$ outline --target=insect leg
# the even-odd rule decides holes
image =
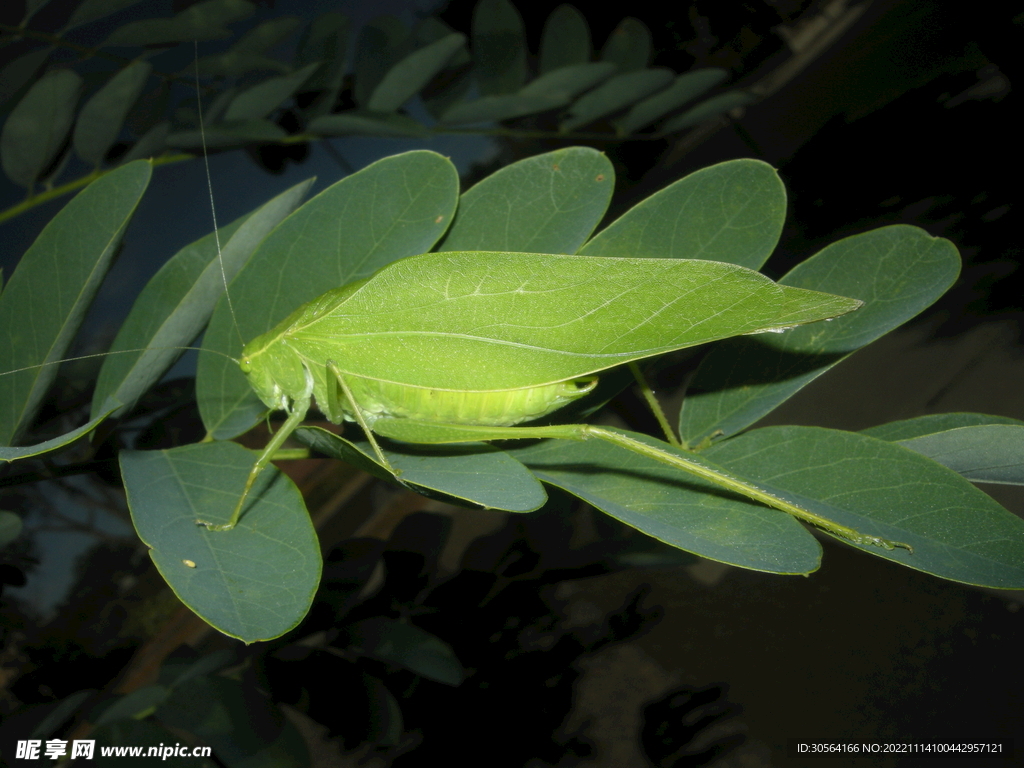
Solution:
[[[650,387],[639,366],[635,361],[630,361],[629,367],[640,387],[642,393],[663,431],[669,443],[675,447],[682,448],[683,446],[673,431],[661,406]]]
[[[271,461],[283,443],[302,422],[311,406],[314,384],[314,379],[308,368],[305,368],[306,383],[301,395],[293,400],[286,422],[273,436],[264,449],[251,469],[242,493],[228,522],[224,524],[214,524],[208,521],[196,520],[196,524],[205,526],[210,531],[226,531],[234,528],[240,517],[249,494],[257,478]]]
[[[334,361],[329,360],[326,364],[329,372],[335,378],[350,406],[353,415],[365,434],[382,466],[397,477],[401,472],[392,466],[384,454],[376,440],[361,408],[356,401],[341,372]],[[329,396],[335,401],[331,403],[331,408],[338,408],[336,388],[328,387]]]

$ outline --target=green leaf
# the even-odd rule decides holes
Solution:
[[[562,488],[622,522],[658,540],[709,559],[759,571],[787,574],[806,574],[819,568],[821,547],[792,516],[731,494],[713,485],[631,451],[597,440],[583,442],[551,440],[508,451],[544,482]],[[644,435],[623,433],[675,454],[679,450]]]
[[[182,353],[182,347],[193,341],[206,325],[226,283],[232,280],[267,234],[300,204],[312,183],[312,178],[291,188],[216,233],[212,233],[180,250],[154,276],[139,295],[111,347],[112,354],[104,362],[93,396],[93,416],[109,395],[125,405],[118,415],[128,412],[139,397],[154,384]],[[218,236],[224,247],[220,252]]]
[[[373,92],[389,70],[403,56],[409,37],[409,31],[399,19],[390,15],[382,15],[372,20],[361,30],[357,40],[353,77],[354,81],[353,95],[356,103],[362,106],[368,105]]]
[[[162,121],[154,126],[142,136],[121,160],[119,164],[123,165],[138,159],[148,159],[161,155],[166,146],[171,126],[170,121]]]
[[[954,412],[954,413],[932,414],[888,423],[862,430],[861,434],[892,442],[910,440],[914,438],[964,427],[995,425],[1009,425],[1024,426],[1024,421],[1007,417],[973,413]]]
[[[88,434],[115,410],[120,406],[119,402],[107,400],[98,410],[95,417],[83,426],[59,436],[31,446],[17,447],[0,447],[0,461],[12,462],[16,460],[40,455],[51,452],[71,444]]]
[[[152,169],[148,162],[140,161],[122,167],[94,181],[66,205],[47,225],[23,257],[0,298],[1,371],[25,370],[0,377],[0,444],[13,445],[31,421],[57,371],[56,362],[64,356],[115,252],[126,227],[150,180]]]
[[[520,13],[509,0],[480,0],[474,10],[472,24],[472,46],[478,85],[483,96],[510,94],[518,90],[524,83],[527,76],[525,30]]]
[[[625,17],[611,34],[606,42],[601,55],[602,60],[611,62],[617,65],[620,71],[624,73],[647,67],[650,60],[652,48],[651,34],[647,27],[640,20],[630,17]]]
[[[344,631],[350,644],[363,654],[387,663],[403,667],[423,677],[452,686],[460,685],[465,675],[462,667],[451,646],[432,634],[412,624],[385,617],[378,616],[347,625]]]
[[[1024,589],[1024,522],[957,474],[906,448],[859,434],[819,428],[790,426],[759,429],[713,446],[702,454],[725,468],[805,498],[811,510],[861,532],[912,545],[913,553],[902,549],[888,551],[872,546],[856,547],[914,569],[958,582],[999,588]]]
[[[9,61],[0,71],[0,106],[15,96],[31,82],[35,79],[39,71],[48,60],[53,49],[49,47],[35,50]]]
[[[252,119],[220,123],[207,127],[204,133],[198,130],[182,131],[173,133],[167,136],[166,141],[167,146],[185,149],[202,149],[204,145],[208,149],[242,146],[252,142],[277,142],[287,137],[287,132],[275,123],[264,119]]]
[[[74,113],[82,88],[82,78],[70,69],[55,69],[44,74],[29,90],[8,116],[0,136],[0,161],[7,176],[20,186],[31,187],[53,161],[64,144],[74,118]]]
[[[228,521],[257,455],[234,443],[216,442],[190,445],[163,451],[121,451],[120,462],[133,523],[159,572],[182,602],[219,631],[248,643],[278,637],[297,625],[309,609],[320,579],[321,561],[319,544],[299,492],[289,478],[269,467],[261,474],[239,523],[231,531],[212,531],[195,523],[199,518],[216,523]]]
[[[364,113],[354,110],[341,113],[325,115],[314,118],[307,127],[307,133],[325,136],[365,135],[372,136],[412,137],[426,136],[428,132],[421,122],[405,115],[394,114]]]
[[[343,15],[336,12],[326,12],[313,21],[305,31],[296,54],[295,62],[297,67],[314,62],[321,62],[322,66],[303,86],[303,91],[322,91],[315,101],[307,110],[307,114],[314,117],[330,113],[336,104],[341,88],[347,63],[346,56],[349,34],[349,20]]]
[[[122,720],[133,719],[141,719],[147,715],[167,698],[171,690],[161,685],[150,685],[135,690],[117,699],[104,709],[99,717],[94,721],[94,725],[98,727]]]
[[[589,27],[583,14],[572,5],[564,4],[557,7],[548,17],[543,30],[541,41],[539,70],[542,75],[566,67],[590,62],[591,53],[591,41]]]
[[[255,11],[255,6],[247,0],[205,0],[189,7],[170,18],[150,19],[130,22],[114,31],[100,47],[146,46],[220,39],[229,37],[231,32],[226,25],[245,19]]]
[[[0,510],[0,548],[5,547],[20,536],[23,526],[21,517],[14,513],[6,510]]]
[[[469,124],[498,121],[546,111],[561,105],[553,101],[549,95],[528,96],[518,94],[486,96],[466,102],[458,102],[444,112],[440,121],[450,125]]]
[[[447,229],[455,210],[458,191],[458,174],[451,162],[434,152],[414,151],[385,158],[333,185],[297,210],[266,238],[250,262],[229,287],[238,324],[237,331],[224,299],[217,307],[204,340],[204,346],[237,358],[242,350],[239,335],[247,341],[271,328],[304,303],[332,288],[366,277],[389,262],[429,250]],[[201,353],[197,381],[197,397],[206,428],[216,437],[233,437],[253,426],[265,410],[236,365],[218,355]]]
[[[692,445],[720,429],[726,437],[748,427],[853,352],[910,319],[929,306],[953,284],[959,271],[959,257],[953,244],[912,226],[896,225],[849,237],[830,245],[780,279],[781,284],[845,295],[863,300],[866,304],[848,317],[812,328],[796,329],[783,335],[730,341],[711,350],[690,385],[680,419],[680,435]]]
[[[370,111],[386,113],[395,111],[416,94],[432,79],[465,44],[465,36],[457,32],[411,53],[396,64],[387,72],[373,91],[367,106]]]
[[[711,98],[670,119],[658,129],[662,133],[669,133],[687,128],[720,116],[728,111],[749,105],[757,99],[750,93],[745,91],[731,91]]]
[[[309,360],[335,360],[341,372],[360,379],[452,391],[503,391],[564,383],[623,363],[733,335],[795,325],[842,314],[860,305],[854,299],[778,286],[762,275],[738,266],[699,260],[635,259],[490,252],[443,252],[423,254],[391,263],[360,286],[306,308],[290,320],[302,325],[302,333],[289,336],[288,346]],[[324,373],[313,371],[322,382]]]
[[[444,251],[518,251],[541,253],[575,253],[604,216],[614,188],[614,169],[605,155],[589,148],[572,147],[521,160],[483,179],[461,196],[455,219],[442,245]]]
[[[605,228],[580,250],[581,254],[595,256],[683,258],[727,262],[753,269],[760,268],[775,248],[784,224],[786,209],[786,191],[774,168],[759,160],[740,159],[725,162],[697,171],[643,200]]]
[[[565,105],[582,93],[604,81],[616,71],[614,65],[607,62],[590,62],[581,64],[567,66],[542,75],[525,86],[520,91],[518,95],[543,98],[551,104],[551,108]]]
[[[957,428],[898,441],[901,446],[922,454],[947,467],[975,483],[994,483],[1024,485],[1024,425],[991,424]]]
[[[57,731],[96,691],[89,689],[74,692],[58,703],[34,729],[28,734],[28,738],[48,739],[52,737]]]
[[[86,162],[99,167],[107,152],[117,139],[129,111],[137,100],[152,70],[152,65],[144,61],[134,61],[115,75],[86,102],[81,111],[75,126],[73,141],[76,152]]]
[[[196,677],[189,686],[180,686],[157,712],[157,718],[176,730],[192,734],[202,743],[210,745],[219,764],[236,768],[309,768],[309,755],[301,735],[270,699],[248,685],[220,676]]]
[[[123,10],[139,3],[142,0],[84,0],[73,13],[65,28],[65,31],[75,28]]]
[[[661,91],[633,105],[628,112],[613,122],[619,135],[624,136],[643,128],[672,111],[696,98],[728,78],[728,72],[720,68],[706,68],[692,71],[679,75],[673,84]]]
[[[636,70],[615,76],[593,90],[583,95],[572,105],[566,118],[560,123],[559,130],[563,132],[571,131],[617,111],[649,95],[666,87],[674,78],[671,70],[661,68]]]
[[[231,103],[224,116],[224,122],[261,119],[267,116],[295,93],[310,76],[320,67],[314,63],[306,66],[294,73],[286,76],[271,78],[240,93]]]
[[[401,472],[401,481],[432,491],[423,495],[440,494],[486,508],[520,512],[531,512],[543,505],[547,497],[540,483],[517,461],[498,449],[486,444],[474,443],[458,446],[423,446],[399,443],[389,444],[385,442],[382,448],[392,467]],[[379,478],[393,481],[395,477],[378,463],[373,449],[365,439],[350,441],[319,428],[299,428],[294,436],[308,446],[326,455],[338,458]]]

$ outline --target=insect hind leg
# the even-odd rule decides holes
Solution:
[[[329,360],[326,364],[329,374],[334,378],[338,385],[337,387],[328,386],[329,408],[335,413],[340,413],[342,409],[338,397],[338,387],[340,388],[349,405],[352,414],[362,429],[375,453],[380,464],[397,479],[401,471],[393,467],[384,454],[375,438],[366,418],[365,414],[354,397],[342,373],[334,361]],[[405,484],[399,479],[399,483]]]

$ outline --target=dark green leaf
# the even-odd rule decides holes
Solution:
[[[47,739],[52,737],[58,729],[97,691],[87,689],[73,693],[58,703],[36,727],[28,734],[28,738]]]
[[[0,461],[6,461],[10,462],[20,459],[45,454],[66,446],[87,435],[119,406],[118,402],[106,401],[93,419],[83,426],[54,438],[31,446],[17,447],[0,447]]]
[[[669,133],[687,128],[717,117],[731,110],[747,106],[755,101],[755,97],[747,91],[731,91],[711,98],[699,104],[679,115],[668,120],[658,129],[662,133]]]
[[[1024,589],[1024,521],[1012,514],[957,474],[906,448],[859,434],[818,428],[790,426],[759,429],[717,444],[701,454],[730,470],[806,499],[811,510],[859,531],[912,545],[913,553],[900,548],[890,551],[873,546],[857,546],[864,551],[946,579],[990,587]]]
[[[528,96],[518,94],[486,96],[471,101],[456,103],[441,115],[441,122],[452,125],[498,121],[546,111],[562,105],[560,98],[553,100],[550,95]]]
[[[195,523],[198,518],[221,524],[229,519],[257,454],[234,443],[216,442],[190,445],[163,451],[121,451],[120,463],[134,525],[158,570],[181,601],[218,630],[247,643],[274,638],[295,627],[308,611],[320,579],[321,561],[319,544],[298,490],[289,478],[269,466],[259,477],[238,525],[230,531],[212,531]]]
[[[557,7],[549,16],[545,24],[541,39],[539,71],[542,75],[565,67],[589,62],[591,54],[591,43],[589,27],[583,14],[572,5],[564,4]]]
[[[540,483],[517,461],[498,449],[482,443],[474,443],[457,446],[421,446],[397,443],[385,443],[382,447],[392,467],[401,472],[401,481],[459,500],[487,508],[519,512],[533,512],[545,503],[547,497]],[[393,480],[392,474],[378,464],[374,452],[366,440],[349,441],[320,428],[300,428],[294,435],[305,444],[326,455],[341,459],[382,479]]]
[[[102,18],[139,3],[142,0],[83,0],[72,15],[65,28],[66,31]]]
[[[544,97],[553,107],[566,105],[577,96],[604,81],[616,71],[614,65],[607,62],[589,62],[587,63],[567,66],[542,75],[525,86],[520,90],[519,95],[533,97]]]
[[[148,162],[140,161],[122,167],[96,180],[72,200],[50,221],[22,259],[0,298],[1,370],[28,369],[0,379],[0,444],[13,445],[31,421],[42,398],[57,372],[56,362],[64,356],[115,252],[125,229],[150,179],[152,168]]]
[[[650,60],[652,47],[650,30],[640,20],[630,17],[625,17],[611,34],[606,42],[601,55],[602,60],[611,62],[617,65],[620,71],[624,73],[647,67]]]
[[[455,33],[428,45],[408,55],[389,70],[374,90],[368,102],[368,110],[378,112],[392,112],[398,109],[429,82],[465,44],[465,35]]]
[[[126,406],[119,415],[131,409],[137,399],[154,384],[182,353],[182,347],[192,342],[205,326],[224,287],[239,271],[265,236],[299,205],[312,183],[312,178],[295,186],[224,228],[218,234],[212,233],[187,246],[173,256],[149,282],[140,294],[111,347],[112,355],[105,360],[93,396],[93,416],[109,395]]]
[[[585,255],[600,256],[704,259],[736,264],[758,270],[775,248],[785,220],[786,204],[785,188],[774,169],[763,161],[742,159],[725,162],[694,172],[642,201],[600,232],[579,251]]]
[[[349,33],[349,20],[343,15],[336,12],[327,12],[313,21],[305,31],[296,54],[295,65],[299,67],[315,62],[322,62],[321,68],[310,77],[303,86],[303,91],[322,91],[315,103],[306,111],[314,117],[327,114],[333,109],[341,88],[346,66],[346,56]]]
[[[689,389],[680,419],[680,433],[692,445],[720,429],[727,437],[751,425],[845,357],[923,311],[948,289],[959,273],[959,257],[953,244],[912,226],[895,225],[839,240],[792,270],[779,283],[859,298],[866,304],[848,317],[812,328],[794,329],[781,335],[732,340],[713,349],[703,361]]]
[[[101,164],[107,152],[117,139],[129,111],[137,100],[152,70],[152,65],[144,61],[134,61],[115,75],[86,102],[80,112],[73,135],[73,142],[76,153],[86,162],[97,167]]]
[[[519,12],[509,0],[480,0],[475,7],[472,24],[472,45],[478,83],[482,95],[487,96],[510,94],[518,90],[525,82],[527,73],[526,60],[525,29]]]
[[[614,187],[614,169],[605,155],[589,148],[572,147],[521,160],[485,178],[461,196],[455,220],[443,243],[442,250],[516,251],[540,253],[575,253],[604,215]]]
[[[275,123],[264,119],[252,119],[219,123],[206,128],[205,133],[198,130],[181,131],[170,134],[166,139],[167,146],[185,149],[202,149],[205,145],[207,149],[243,146],[252,142],[277,142],[287,137],[287,132]]]
[[[309,77],[319,68],[319,64],[309,64],[296,72],[286,76],[271,78],[240,93],[231,103],[224,116],[224,122],[262,119],[266,117],[296,92]]]
[[[29,90],[8,116],[0,136],[0,158],[4,171],[11,180],[22,186],[31,187],[60,151],[71,127],[83,80],[74,72],[66,69],[55,69],[44,74]]]
[[[559,130],[565,132],[571,131],[613,113],[638,101],[643,98],[664,88],[673,80],[673,74],[671,70],[661,68],[636,70],[615,76],[593,90],[583,95],[572,105],[566,118],[560,123]]]
[[[221,39],[231,36],[231,32],[226,25],[245,19],[255,11],[255,6],[247,0],[205,0],[189,7],[172,17],[142,20],[128,23],[113,32],[101,46],[142,46]]]
[[[698,97],[728,77],[728,71],[718,68],[707,68],[696,70],[679,75],[673,84],[661,91],[635,104],[626,114],[613,122],[619,135],[627,135],[648,125],[679,107]]]
[[[320,116],[311,121],[307,129],[310,134],[326,136],[364,135],[373,136],[417,137],[427,135],[427,129],[419,122],[407,116],[398,114],[384,114],[349,111],[341,113]]]
[[[171,690],[161,685],[150,685],[135,690],[117,699],[104,709],[99,717],[94,721],[94,725],[98,727],[122,720],[133,719],[141,719],[149,714],[167,698]]]
[[[544,482],[560,487],[624,523],[660,541],[707,558],[745,568],[773,573],[806,574],[819,568],[821,547],[792,516],[728,493],[718,487],[626,449],[597,440],[582,442],[551,440],[508,451],[525,464]],[[670,446],[640,434],[625,433],[669,452],[678,452]]]
[[[53,48],[42,48],[27,53],[7,63],[0,71],[0,106],[16,95],[34,79],[39,71],[48,60]]]
[[[20,536],[23,526],[21,517],[7,510],[0,510],[0,548],[5,547]]]
[[[464,677],[463,669],[451,646],[434,635],[408,623],[385,617],[374,617],[345,626],[345,631],[348,641],[362,653],[384,662],[406,668],[423,677],[452,686],[460,685]]]
[[[1007,417],[973,413],[956,412],[954,413],[932,414],[914,418],[892,422],[862,430],[861,434],[892,442],[910,440],[914,438],[964,427],[995,425],[1009,425],[1024,426],[1024,421]]]
[[[119,164],[126,164],[138,159],[149,159],[161,155],[166,147],[171,125],[169,121],[162,121],[154,126],[142,136],[121,160]]]
[[[368,105],[373,92],[389,70],[404,56],[409,40],[409,31],[401,21],[394,16],[384,15],[374,19],[361,30],[357,40],[354,68],[354,89],[353,93],[356,103],[362,106]]]
[[[975,483],[994,483],[1024,485],[1024,425],[991,424],[957,428],[899,441],[900,445],[920,453],[949,468]]]
[[[299,306],[333,288],[367,276],[391,261],[429,250],[447,229],[455,210],[458,190],[458,174],[451,162],[434,152],[416,151],[385,158],[331,186],[296,211],[269,236],[229,288],[238,324],[237,331],[225,301],[220,302],[204,338],[204,346],[238,358],[241,351],[239,334],[247,341],[271,328]],[[265,409],[236,365],[215,354],[200,354],[197,395],[206,428],[217,437],[232,437],[252,427]]]

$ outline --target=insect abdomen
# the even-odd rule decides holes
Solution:
[[[592,376],[527,388],[496,391],[454,391],[430,389],[355,377],[349,380],[354,396],[364,411],[375,416],[406,418],[453,424],[489,426],[511,426],[543,416],[587,394],[596,386],[597,376]]]

